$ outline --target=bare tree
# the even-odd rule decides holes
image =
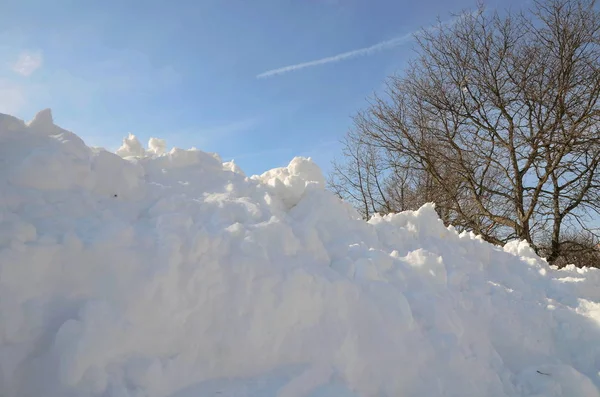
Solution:
[[[375,148],[379,154],[377,167],[386,185],[384,192],[403,190],[395,185],[418,178],[423,196],[434,202],[446,222],[477,233],[490,242],[500,244],[514,238],[526,240],[552,263],[573,243],[566,237],[588,227],[589,221],[599,218],[600,206],[600,19],[594,0],[551,0],[536,2],[529,13],[486,13],[482,6],[474,13],[463,14],[450,23],[423,31],[417,36],[418,56],[409,66],[404,74],[390,77],[385,97],[375,97],[367,109],[357,115],[352,140],[347,144]],[[356,168],[348,167],[336,177],[356,174]],[[368,190],[370,180],[362,179],[358,185]],[[383,207],[391,210],[405,207],[403,203]],[[388,194],[387,200],[395,204],[399,197]]]
[[[405,182],[397,180],[400,183],[391,183],[388,179],[390,175],[381,153],[376,147],[361,142],[358,134],[348,134],[343,143],[343,149],[344,163],[334,163],[332,172],[329,178],[329,186],[338,196],[353,203],[363,217],[368,218],[375,213],[385,213],[402,211],[407,208],[394,206],[400,201],[393,201],[394,193],[404,197]],[[393,178],[398,178],[402,175],[398,172],[393,174]]]
[[[561,237],[561,243],[559,247],[559,251],[553,264],[561,268],[568,265],[575,265],[581,267],[593,267],[600,268],[600,242],[597,235],[588,231],[583,230],[578,232],[570,232],[564,233]],[[541,248],[542,254],[552,245],[548,244]]]

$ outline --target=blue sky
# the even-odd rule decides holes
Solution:
[[[0,15],[0,111],[28,120],[40,109],[52,107],[56,123],[77,133],[89,144],[115,149],[130,131],[144,143],[152,136],[167,139],[167,145],[218,152],[224,160],[235,159],[248,174],[260,173],[270,168],[285,165],[295,155],[312,156],[327,173],[332,159],[339,151],[339,141],[350,126],[352,113],[365,106],[366,98],[381,87],[386,76],[401,69],[414,54],[411,41],[403,37],[440,19],[449,19],[451,13],[475,7],[475,0],[425,0],[421,1],[365,0],[185,0],[159,1],[3,0]],[[492,7],[521,6],[519,1],[490,0],[485,3]]]

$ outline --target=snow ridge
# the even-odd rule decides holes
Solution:
[[[218,155],[196,150],[168,149],[165,141],[152,138],[146,148],[131,134],[116,154],[86,146],[78,136],[53,124],[51,110],[43,110],[29,123],[0,114],[0,395],[4,397],[29,396],[276,396],[600,396],[600,272],[592,269],[552,269],[523,242],[513,242],[502,248],[491,246],[472,234],[458,232],[441,224],[431,204],[417,211],[376,217],[365,223],[353,209],[326,190],[321,169],[308,158],[294,158],[288,166],[248,178],[234,162],[223,162]]]

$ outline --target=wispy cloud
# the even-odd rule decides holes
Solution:
[[[13,71],[24,76],[28,76],[30,75],[42,66],[43,60],[42,51],[23,51],[19,56],[16,62],[12,68]]]
[[[26,103],[26,94],[24,88],[20,86],[13,84],[9,81],[0,79],[0,113],[15,115],[23,108]]]
[[[284,154],[289,154],[293,152],[293,149],[286,147],[277,147],[272,149],[271,149],[240,153],[236,155],[230,156],[226,156],[227,158],[231,158],[232,160],[236,160],[260,157],[271,155]]]
[[[257,75],[256,78],[266,78],[311,67],[342,61],[358,57],[371,55],[372,54],[399,46],[411,40],[413,36],[414,32],[412,32],[407,34],[381,42],[371,46],[342,53],[336,55],[315,60],[270,70]]]
[[[233,134],[253,129],[258,124],[259,120],[256,116],[255,118],[250,118],[223,124],[198,130],[197,133],[202,136],[219,138],[220,137],[224,137]]]
[[[202,127],[192,126],[169,133],[169,141],[175,141],[175,146],[182,147],[188,144],[191,136],[195,146],[201,148],[212,147],[220,142],[229,142],[240,134],[251,131],[260,124],[261,120],[259,116],[250,118],[227,122],[210,126]]]

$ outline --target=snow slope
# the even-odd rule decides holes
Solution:
[[[362,221],[356,212],[325,189],[323,175],[310,159],[294,158],[289,166],[247,178],[236,164],[198,150],[167,149],[165,141],[153,138],[145,149],[133,135],[125,139],[117,154],[86,146],[79,137],[54,125],[49,109],[42,111],[29,123],[0,114],[0,397],[53,396],[168,396],[172,397],[225,396],[600,396],[600,271],[570,268],[554,271],[525,244],[515,242],[501,248],[487,244],[475,236],[444,227],[429,204],[416,211]]]

